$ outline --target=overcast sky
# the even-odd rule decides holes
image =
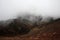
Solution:
[[[28,13],[39,15],[40,14],[44,16],[49,16],[56,17],[60,17],[60,0],[0,0],[0,20],[6,20],[7,19],[16,17],[16,15],[20,14],[18,13],[23,14],[21,13],[19,12],[30,12]]]

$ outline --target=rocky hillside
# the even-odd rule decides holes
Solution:
[[[0,35],[0,40],[60,40],[60,19],[58,19],[54,21],[44,24],[40,27],[40,25],[36,25],[35,27],[34,25],[27,25],[20,22],[18,23],[16,22],[16,20],[11,23],[11,24],[9,24],[9,26],[10,28],[8,29],[8,28],[5,29],[5,28],[2,30],[0,29],[0,34],[2,34],[2,35]],[[18,28],[17,29],[15,28],[18,25],[18,27],[20,26],[20,28],[23,28],[21,29],[19,31],[17,30]],[[15,34],[14,36],[11,36],[11,34]],[[2,33],[6,34],[6,35],[3,35]],[[29,27],[33,27],[33,28],[29,28]],[[21,35],[21,33],[25,33]],[[11,27],[13,27],[11,30]],[[18,33],[20,33],[19,35]],[[14,30],[12,31],[12,30]],[[29,30],[27,31],[27,30]],[[16,23],[16,24],[15,23]],[[13,25],[12,24],[13,24]],[[21,24],[21,25],[20,24]],[[23,25],[22,24],[23,24]],[[13,26],[14,26],[14,27]],[[16,34],[15,34],[16,33]],[[17,35],[16,34],[17,34]],[[3,35],[3,36],[2,35]],[[9,36],[10,35],[10,36]]]

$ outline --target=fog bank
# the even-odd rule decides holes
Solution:
[[[20,16],[24,14],[28,14],[26,13],[30,14],[37,15],[42,15],[43,17],[48,16],[55,17],[53,18],[58,18],[59,17],[60,19],[60,0],[0,0],[0,20],[5,20],[15,18],[18,16],[16,15],[20,15]]]

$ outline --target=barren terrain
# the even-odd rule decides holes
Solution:
[[[18,35],[20,34],[13,36],[0,36],[0,40],[60,40],[60,20],[57,20],[43,25],[42,26],[41,28],[39,27],[32,28],[29,32],[29,33],[22,35]]]

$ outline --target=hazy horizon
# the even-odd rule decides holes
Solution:
[[[18,15],[21,15],[22,13],[22,15],[26,13],[36,15],[49,16],[56,18],[58,18],[59,17],[60,19],[60,0],[0,0],[0,20],[4,20],[12,18],[14,18]]]

